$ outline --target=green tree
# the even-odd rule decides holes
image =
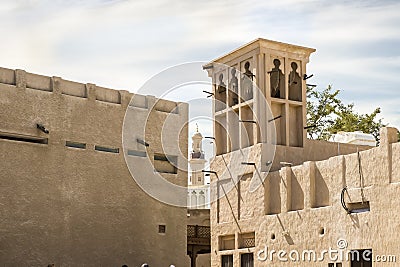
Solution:
[[[379,107],[369,114],[359,114],[354,109],[354,103],[345,105],[339,97],[340,90],[335,90],[329,85],[325,90],[320,91],[315,87],[307,87],[307,131],[310,138],[327,140],[331,135],[341,131],[351,132],[356,131],[360,131],[372,134],[379,143],[379,129],[387,125],[382,122],[382,119],[378,119],[377,116],[381,111]]]

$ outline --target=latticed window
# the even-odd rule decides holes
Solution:
[[[247,238],[243,239],[243,246],[244,248],[248,248],[255,247],[255,238],[253,237],[251,238]]]
[[[241,234],[239,238],[240,238],[240,248],[248,248],[255,247],[255,233],[253,232],[251,233],[247,233]]]
[[[202,227],[200,226],[196,229],[198,230],[197,235],[199,237],[210,238],[210,227]]]
[[[190,237],[195,237],[196,235],[196,229],[194,225],[188,225],[187,228],[187,236]]]
[[[187,228],[187,236],[190,237],[206,238],[210,238],[210,227],[208,226],[202,226],[192,225],[188,225]]]

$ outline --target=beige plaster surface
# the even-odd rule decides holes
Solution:
[[[51,263],[60,266],[140,266],[144,261],[153,266],[182,266],[186,257],[186,209],[163,204],[143,192],[129,172],[124,159],[122,143],[122,123],[132,95],[126,91],[103,88],[92,84],[83,84],[64,80],[58,77],[49,77],[1,68],[0,73],[0,133],[5,134],[16,134],[39,138],[48,138],[48,144],[38,144],[0,139],[0,266],[46,266]],[[153,154],[162,151],[160,125],[166,118],[168,109],[178,104],[161,100],[156,110],[152,111],[148,122],[147,141],[152,144],[147,150],[148,157],[152,160]],[[174,132],[173,140],[179,140],[179,147],[169,146],[187,155],[187,127],[183,126],[182,130],[178,135]],[[177,174],[162,174],[166,179],[183,186],[187,186],[187,173],[179,170]],[[178,126],[187,119],[187,106],[183,105],[173,119]],[[149,96],[138,97],[131,105],[138,106],[155,99]],[[95,145],[119,149],[119,153],[108,153],[95,150]],[[66,141],[85,143],[86,149],[65,147]],[[36,128],[36,123],[42,124],[50,131],[46,134]],[[159,225],[166,225],[166,233],[159,234]],[[136,143],[129,148],[137,149]],[[130,112],[136,112],[133,106]]]

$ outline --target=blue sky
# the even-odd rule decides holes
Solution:
[[[376,107],[381,106],[384,122],[400,127],[399,105],[400,101],[400,1],[339,1],[289,0],[269,1],[205,0],[201,1],[159,0],[145,1],[113,0],[3,0],[0,4],[0,33],[2,37],[0,44],[1,67],[24,69],[30,72],[61,77],[75,81],[88,82],[117,89],[124,89],[134,92],[151,77],[165,68],[185,62],[211,60],[252,40],[259,37],[316,48],[317,52],[312,55],[307,70],[315,75],[311,81],[323,89],[329,84],[342,91],[341,97],[347,102],[354,102],[357,110],[361,112],[371,112]]]

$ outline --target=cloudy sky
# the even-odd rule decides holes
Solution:
[[[312,82],[323,88],[330,84],[343,91],[341,95],[345,102],[354,102],[359,112],[371,112],[375,107],[382,106],[382,116],[387,124],[400,127],[399,105],[400,101],[400,1],[368,0],[338,1],[312,0],[242,1],[232,0],[168,0],[136,1],[124,0],[2,0],[0,4],[0,62],[2,67],[24,69],[30,72],[61,77],[74,81],[89,82],[115,89],[124,89],[135,92],[150,78],[165,68],[185,62],[208,61],[259,37],[316,48],[317,52],[311,56],[308,72],[314,74]]]

